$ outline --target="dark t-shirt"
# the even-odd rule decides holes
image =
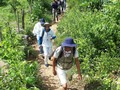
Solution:
[[[54,2],[52,4],[52,8],[57,9],[58,8],[58,4]]]

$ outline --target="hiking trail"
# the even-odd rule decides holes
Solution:
[[[39,48],[37,44],[37,40],[34,45],[33,43],[34,50],[37,51],[38,57],[37,56],[38,60],[38,61],[40,65],[39,69],[39,73],[42,79],[43,87],[42,85],[42,90],[61,90],[59,79],[56,74],[56,76],[53,75],[52,70],[52,61],[50,60],[48,61],[49,65],[49,67],[45,67],[44,62],[44,61],[40,55],[39,54]],[[81,84],[77,82],[79,81],[75,80],[71,83],[68,84],[70,85],[68,85],[70,89],[68,90],[84,90],[83,85],[85,84]],[[63,16],[62,14],[59,18],[59,21],[58,22],[53,24],[50,28],[56,33],[57,31],[57,25],[60,21]],[[53,49],[57,48],[56,47],[53,41]]]
[[[42,89],[47,90],[61,90],[59,89],[60,85],[58,77],[53,75],[52,70],[52,61],[49,60],[48,63],[49,63],[49,67],[45,67],[44,62],[44,61],[40,55],[39,54],[39,48],[37,42],[37,41],[32,45],[34,48],[34,49],[37,53],[37,58],[40,65],[39,69],[39,73],[42,78],[42,81],[43,85]],[[57,29],[57,24],[59,23],[61,16],[59,17],[59,21],[53,24],[50,28],[56,33]],[[52,47],[55,48],[55,45]]]

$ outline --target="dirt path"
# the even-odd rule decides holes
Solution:
[[[43,85],[42,89],[45,90],[60,90],[60,85],[58,77],[53,75],[52,70],[52,61],[49,60],[48,63],[49,63],[49,67],[45,67],[44,62],[44,61],[40,55],[39,54],[39,48],[37,44],[37,42],[34,43],[36,44],[31,45],[35,48],[34,49],[38,55],[37,59],[38,57],[38,60],[39,64],[40,62],[40,67],[39,71],[41,76],[43,80]],[[57,24],[61,21],[59,20],[58,22],[53,24],[50,28],[53,30],[54,30],[55,34],[57,30]],[[60,19],[62,18],[60,17],[59,17]],[[55,46],[52,47],[55,48]]]
[[[38,62],[40,63],[40,67],[39,71],[43,81],[43,85],[42,90],[61,90],[60,83],[58,77],[53,75],[52,70],[52,61],[49,60],[48,63],[49,63],[49,67],[45,67],[44,62],[44,61],[41,57],[40,55],[39,57],[39,49],[37,43],[37,42],[32,46],[34,46],[34,50],[37,51],[38,57]],[[81,83],[76,80],[78,79],[74,79],[71,83],[70,81],[69,84],[70,89],[68,90],[84,90],[84,86],[83,81]],[[53,24],[51,27],[52,31],[53,29],[56,34],[57,30],[57,24],[61,21],[59,20],[58,22]],[[54,48],[56,48],[55,44],[53,47]],[[62,17],[61,15],[60,20]],[[77,77],[75,76],[74,76],[75,78]]]
[[[40,68],[41,77],[42,75],[44,85],[47,87],[45,90],[60,90],[59,87],[60,86],[58,77],[53,75],[52,70],[52,61],[49,60],[48,63],[49,63],[49,67],[45,67],[43,63]],[[57,30],[57,23],[54,24],[51,26],[51,29],[54,30],[55,34]],[[54,45],[53,49],[55,47]]]

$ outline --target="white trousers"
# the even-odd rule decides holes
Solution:
[[[52,47],[49,47],[43,46],[44,56],[44,63],[47,64],[48,64],[49,57],[51,56],[52,52]]]
[[[63,70],[58,67],[56,67],[57,74],[59,78],[61,85],[62,85],[66,84],[69,78],[70,75],[71,77],[73,73],[71,72],[72,68],[68,70]]]

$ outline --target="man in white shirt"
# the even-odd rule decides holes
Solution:
[[[43,52],[42,45],[41,47],[40,42],[39,38],[40,40],[40,35],[42,30],[44,27],[43,26],[45,22],[46,21],[42,18],[41,17],[40,21],[35,24],[33,31],[34,36],[36,36],[38,43],[40,51],[40,54],[44,53]]]
[[[72,38],[66,38],[64,42],[62,43],[60,47],[59,47],[55,50],[52,60],[53,58],[53,73],[54,75],[58,75],[60,81],[63,89],[61,90],[67,90],[67,77],[66,77],[71,68],[72,68],[74,60],[73,59],[74,56],[76,66],[78,73],[78,79],[81,80],[82,78],[82,76],[80,72],[80,64],[78,58],[78,52],[76,48],[76,44],[74,42]]]
[[[41,40],[40,44],[43,46],[44,56],[44,62],[46,67],[50,66],[49,65],[48,62],[50,55],[51,57],[52,51],[52,47],[53,45],[52,40],[56,38],[55,34],[54,34],[53,30],[50,29],[50,25],[51,26],[47,21],[44,25],[44,29],[42,31],[40,37],[40,42]]]

